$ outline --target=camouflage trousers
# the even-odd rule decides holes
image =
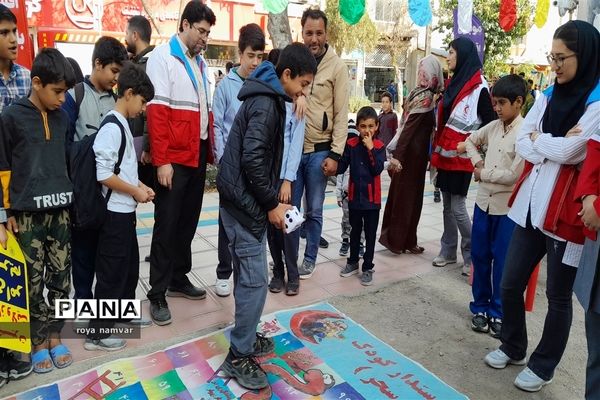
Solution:
[[[17,237],[20,246],[25,256],[27,266],[29,290],[29,305],[31,324],[31,339],[33,345],[40,345],[49,337],[50,333],[60,333],[65,321],[54,319],[55,299],[68,299],[71,286],[71,235],[68,209],[63,208],[41,212],[15,212],[19,231]],[[48,289],[47,302],[44,296],[44,288]]]

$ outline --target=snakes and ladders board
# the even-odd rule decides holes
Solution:
[[[262,318],[259,330],[275,341],[275,352],[260,359],[261,366],[268,374],[270,386],[260,391],[248,391],[237,385],[235,381],[224,377],[219,368],[228,352],[229,329],[171,347],[165,350],[145,356],[119,360],[45,387],[37,388],[9,398],[20,400],[70,399],[74,400],[97,399],[120,400],[161,399],[197,399],[216,400],[239,399],[249,400],[278,399],[284,400],[307,399],[341,400],[374,399],[402,399],[449,400],[466,398],[421,366],[397,352],[326,302],[311,306],[269,314]]]

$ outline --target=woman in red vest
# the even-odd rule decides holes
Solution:
[[[573,286],[584,242],[583,224],[579,215],[581,204],[576,201],[575,189],[579,173],[578,165],[585,159],[587,141],[597,131],[600,124],[600,34],[591,24],[581,21],[570,21],[555,31],[551,54],[547,57],[556,76],[555,84],[540,96],[528,114],[517,136],[516,151],[526,161],[523,173],[516,185],[511,199],[509,217],[517,224],[507,253],[501,286],[504,318],[501,333],[501,347],[485,356],[485,362],[491,367],[499,369],[511,364],[527,365],[516,378],[515,385],[522,390],[534,392],[550,383],[567,344],[572,318],[572,300]],[[535,267],[547,255],[547,272],[546,293],[548,305],[544,328],[539,344],[526,362],[527,336],[523,294],[530,276]]]
[[[471,262],[471,220],[466,207],[466,199],[473,172],[473,167],[466,153],[458,154],[456,145],[465,140],[473,132],[497,118],[492,106],[487,83],[481,72],[482,65],[474,43],[468,38],[460,37],[450,43],[448,63],[453,75],[444,93],[438,109],[438,129],[434,138],[431,163],[438,171],[436,186],[441,190],[443,199],[444,231],[441,240],[441,249],[439,254],[433,261],[433,266],[442,267],[457,262],[458,230],[462,236],[461,249],[463,260],[463,275],[468,273]]]

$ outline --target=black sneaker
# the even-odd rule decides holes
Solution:
[[[348,277],[352,275],[358,274],[358,267],[359,269],[358,263],[354,263],[352,264],[348,262],[345,266],[340,272],[340,276],[343,277]]]
[[[170,297],[183,297],[192,300],[201,300],[206,298],[206,292],[205,290],[195,286],[189,283],[181,287],[174,287],[172,286],[168,288],[166,295]]]
[[[171,323],[171,315],[166,299],[161,299],[157,300],[151,300],[150,311],[151,317],[155,324],[161,326],[166,325]]]
[[[22,360],[13,352],[8,352],[6,357],[6,371],[10,380],[18,380],[26,377],[31,374],[33,370],[33,366],[30,360]]]
[[[256,332],[256,340],[254,346],[255,351],[254,356],[259,357],[264,356],[274,351],[275,347],[273,339],[265,337],[262,333]]]
[[[273,293],[280,293],[283,289],[285,284],[283,279],[278,277],[273,277],[270,282],[269,285],[269,291]]]
[[[441,201],[441,196],[440,191],[441,190],[437,189],[435,190],[434,191],[434,202],[436,203],[440,203]]]
[[[490,329],[488,322],[488,318],[486,314],[481,312],[476,314],[472,317],[471,326],[472,330],[477,332],[488,333]]]
[[[363,286],[368,286],[372,285],[373,275],[374,270],[367,270],[363,271],[360,279]]]
[[[264,388],[269,385],[266,373],[262,369],[252,356],[248,356],[235,359],[230,352],[222,365],[221,365],[220,369],[229,377],[235,378],[239,385],[247,389],[256,390]]]
[[[329,243],[326,239],[321,236],[319,242],[319,247],[325,249],[329,247]]]
[[[499,318],[490,318],[489,323],[491,337],[498,339],[500,338],[500,336],[502,325],[502,320]]]
[[[344,240],[340,248],[339,253],[340,256],[345,257],[348,255],[350,245],[348,241],[346,240]]]

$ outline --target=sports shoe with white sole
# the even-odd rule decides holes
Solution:
[[[432,262],[432,265],[435,267],[445,267],[446,265],[453,264],[454,264],[458,261],[455,259],[447,259],[441,256],[436,256]]]
[[[542,387],[551,383],[552,379],[546,381],[533,372],[529,367],[526,367],[516,378],[514,382],[515,386],[520,389],[524,391],[531,392],[536,392],[542,389]]]
[[[228,297],[231,293],[231,288],[230,281],[227,279],[217,279],[215,285],[215,293],[220,297]]]
[[[501,369],[505,368],[508,364],[517,365],[526,365],[526,358],[519,360],[512,359],[501,350],[497,348],[497,350],[491,352],[487,354],[484,360],[487,365],[493,368],[497,369]]]
[[[101,339],[86,339],[84,346],[85,350],[93,351],[97,350],[108,351],[115,351],[120,350],[126,347],[126,341],[123,339],[112,335],[107,338]]]

